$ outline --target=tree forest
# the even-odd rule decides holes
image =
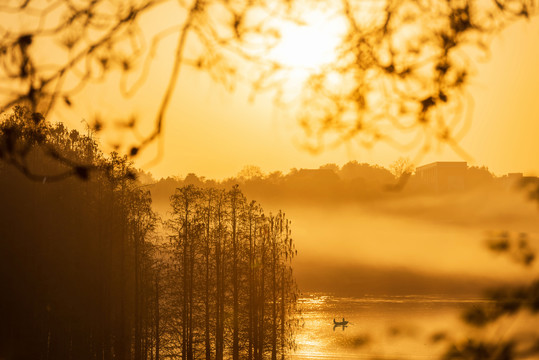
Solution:
[[[3,120],[0,130],[0,158],[8,161],[0,162],[0,197],[2,201],[0,220],[0,352],[0,359],[155,359],[170,358],[193,359],[281,359],[294,345],[292,336],[297,323],[295,312],[298,293],[292,273],[291,262],[296,253],[291,234],[290,222],[282,212],[267,215],[256,202],[247,200],[237,186],[228,190],[187,186],[178,188],[170,200],[170,217],[162,220],[152,209],[151,193],[136,178],[137,171],[126,156],[103,154],[91,132],[86,135],[68,129],[60,123],[50,124],[40,115],[20,106]]]

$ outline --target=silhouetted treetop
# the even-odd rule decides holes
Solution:
[[[11,165],[30,179],[38,181],[47,182],[62,180],[74,176],[84,180],[88,180],[92,172],[99,171],[115,184],[125,180],[135,180],[136,174],[131,162],[125,157],[113,151],[109,156],[105,156],[99,147],[97,142],[93,137],[93,133],[89,130],[87,135],[83,135],[75,130],[70,130],[61,123],[50,124],[40,113],[31,113],[28,108],[16,106],[10,115],[4,114],[4,121],[0,123],[0,166]]]
[[[51,181],[60,180],[73,175],[85,180],[88,179],[90,170],[98,167],[96,162],[103,156],[92,137],[82,135],[75,130],[69,130],[62,123],[50,124],[40,113],[31,113],[28,108],[16,106],[10,115],[4,115],[4,120],[0,124],[0,160],[15,167],[31,179],[41,181]],[[43,161],[36,161],[35,152],[46,155]]]

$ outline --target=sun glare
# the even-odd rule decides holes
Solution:
[[[272,51],[272,58],[287,67],[300,70],[306,70],[310,72],[318,70],[321,66],[335,61],[336,48],[339,43],[340,37],[343,31],[343,24],[342,24],[320,11],[315,11],[307,13],[303,16],[304,24],[288,23],[283,23],[280,27],[281,37],[281,41]]]

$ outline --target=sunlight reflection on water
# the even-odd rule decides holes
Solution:
[[[459,314],[467,306],[484,301],[480,299],[463,299],[445,298],[441,296],[399,296],[350,298],[336,297],[326,294],[309,294],[300,300],[303,321],[296,338],[297,350],[289,357],[293,359],[364,359],[368,358],[387,359],[401,358],[412,359],[432,359],[443,352],[444,345],[430,340],[433,334],[442,331],[458,337],[464,330],[464,326],[459,320]],[[351,323],[344,328],[340,326],[334,328],[333,319],[340,321],[343,317]]]

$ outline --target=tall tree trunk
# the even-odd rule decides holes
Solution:
[[[137,229],[138,224],[137,224],[137,220],[133,221],[134,245],[135,265],[134,263],[135,277],[135,335],[135,355],[134,360],[141,360],[142,343],[141,332],[141,297],[140,276],[141,278],[140,269],[140,257],[139,250],[140,252],[139,235]]]
[[[119,297],[120,311],[118,325],[119,327],[118,360],[127,360],[128,356],[127,352],[128,346],[127,325],[125,288],[126,286],[125,266],[126,248],[126,233],[125,224],[126,220],[125,211],[121,210],[120,213],[120,226],[121,230],[120,235],[120,249],[119,253],[120,261],[120,293]],[[125,203],[125,191],[123,182],[122,180],[121,193],[121,203]]]
[[[277,226],[275,222],[279,219],[275,218],[271,218],[270,223],[271,240],[272,252],[271,266],[272,274],[272,322],[271,353],[271,359],[276,360],[277,356],[277,307],[276,276],[277,254],[276,244],[277,230],[276,232]]]
[[[211,189],[208,194],[207,215],[206,222],[205,265],[205,332],[205,356],[206,360],[210,360],[211,358],[210,328],[210,261],[210,234],[211,212],[211,206],[212,194]]]
[[[189,321],[188,332],[188,360],[193,360],[193,318],[194,296],[194,267],[195,263],[194,256],[195,251],[194,248],[194,242],[191,240],[189,248],[190,252],[189,261],[189,293],[188,316]]]
[[[248,360],[253,360],[253,322],[254,318],[253,303],[253,289],[254,285],[253,278],[253,272],[254,268],[253,259],[253,217],[254,205],[252,202],[249,207],[249,212],[248,216],[249,222],[249,245],[248,262],[249,266],[248,271],[248,282],[249,288],[248,299],[249,315],[248,338]]]
[[[266,224],[262,237],[261,252],[261,277],[260,281],[259,304],[259,310],[260,314],[259,319],[259,328],[260,328],[258,336],[259,344],[259,359],[262,360],[264,353],[265,326],[265,276],[266,246],[268,234],[268,228]]]
[[[222,207],[221,198],[219,200],[217,211],[218,223],[218,232],[216,248],[216,282],[217,280],[216,288],[217,292],[216,297],[216,338],[215,342],[216,346],[216,360],[223,360],[223,330],[224,326],[223,322],[224,318],[224,306],[223,302],[224,298],[223,280],[222,257]]]
[[[185,213],[184,216],[183,228],[184,232],[183,237],[183,262],[182,266],[183,274],[183,292],[182,315],[182,360],[187,360],[188,342],[188,314],[189,292],[188,258],[189,254],[188,239],[188,227],[189,223],[188,220],[189,202],[186,195],[184,201],[185,201],[184,208]]]
[[[160,311],[159,302],[160,298],[159,293],[160,295],[159,288],[159,270],[157,270],[155,277],[155,311],[154,309],[155,315],[155,360],[159,360],[160,356]]]
[[[281,270],[281,277],[282,281],[281,286],[281,317],[280,321],[281,333],[281,360],[285,360],[285,340],[286,342],[285,333],[286,313],[286,309],[285,305],[287,300],[286,299],[286,294],[285,289],[287,281],[285,277],[285,267],[283,266]]]
[[[238,288],[238,261],[237,226],[237,205],[238,189],[236,185],[232,191],[231,195],[232,227],[233,267],[232,281],[233,283],[233,339],[232,348],[233,352],[232,356],[233,360],[239,360],[239,326],[238,313],[239,309]]]
[[[285,360],[285,344],[286,340],[285,335],[286,313],[286,306],[287,302],[286,295],[286,289],[288,289],[288,278],[286,272],[286,264],[288,263],[283,263],[281,269],[281,319],[280,323],[281,327],[281,360]],[[285,256],[285,261],[288,261],[289,257],[289,251],[288,247],[289,241],[289,223],[287,219],[285,219],[285,235],[282,250]],[[282,221],[281,224],[282,227]]]

